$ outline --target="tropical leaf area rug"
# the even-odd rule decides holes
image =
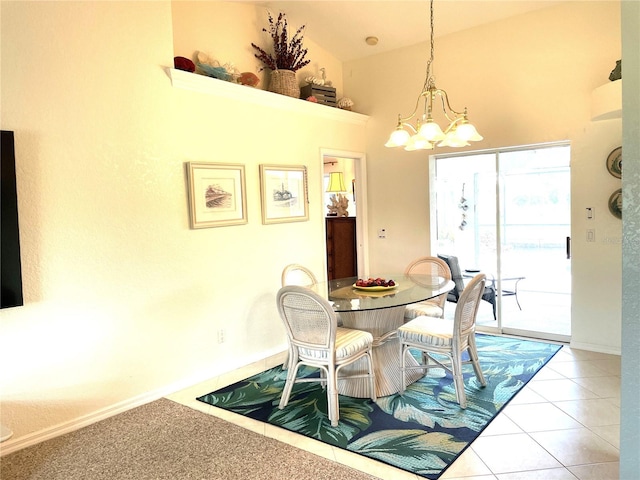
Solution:
[[[408,387],[403,395],[396,394],[372,400],[340,396],[340,421],[338,427],[332,427],[327,417],[327,403],[326,392],[319,382],[295,384],[287,407],[280,411],[278,405],[286,378],[286,371],[278,366],[197,399],[202,402],[259,420],[380,461],[429,479],[437,479],[480,434],[500,411],[555,354],[562,346],[535,341],[478,334],[476,340],[479,358],[487,383],[486,388],[481,388],[470,366],[465,368],[465,384],[468,406],[463,410],[458,405],[451,375],[442,376],[443,369],[431,369],[429,374]],[[317,376],[319,370],[301,366],[298,376]]]

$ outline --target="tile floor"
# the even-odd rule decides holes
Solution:
[[[441,479],[489,480],[493,479],[504,480],[616,480],[619,475],[619,453],[620,357],[564,347],[509,404],[443,475]],[[193,408],[219,417],[254,431],[386,480],[418,480],[423,478],[329,445],[204,404],[195,398],[281,363],[285,356],[280,354],[166,397]]]

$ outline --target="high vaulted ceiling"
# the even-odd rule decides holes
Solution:
[[[305,35],[343,62],[362,58],[372,55],[427,41],[430,35],[429,0],[397,1],[393,0],[371,1],[291,0],[287,1],[251,1],[256,4],[263,5],[275,15],[279,12],[286,13],[288,21],[294,32],[300,26],[305,25]],[[549,7],[564,2],[552,0],[434,0],[434,33],[436,37],[539,9]],[[370,36],[376,36],[380,41],[374,46],[367,45],[365,39]]]

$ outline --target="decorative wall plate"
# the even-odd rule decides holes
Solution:
[[[610,197],[608,203],[609,210],[611,214],[618,218],[622,219],[622,189],[617,189]]]
[[[622,172],[622,147],[616,147],[608,156],[606,162],[607,169],[611,175],[617,178],[621,178]]]

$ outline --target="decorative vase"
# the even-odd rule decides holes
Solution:
[[[300,88],[294,71],[288,70],[275,70],[271,72],[271,79],[269,87],[269,91],[280,94],[296,98],[300,98]]]

